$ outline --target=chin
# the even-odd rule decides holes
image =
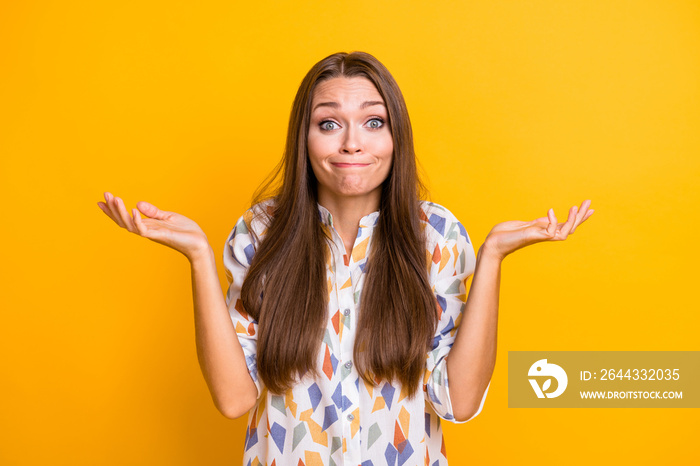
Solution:
[[[339,196],[348,197],[359,197],[368,195],[371,193],[368,191],[346,190],[344,191],[339,191],[338,194]]]
[[[336,189],[339,194],[356,196],[368,195],[376,191],[378,187],[370,186],[371,187],[365,186],[358,186],[356,185],[350,186],[344,185],[346,186],[340,186]]]

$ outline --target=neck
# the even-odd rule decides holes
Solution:
[[[348,254],[352,253],[352,249],[359,227],[359,221],[365,216],[379,210],[381,191],[378,190],[365,196],[345,196],[341,197],[319,191],[318,200],[319,204],[326,208],[331,213],[333,220],[333,226],[342,238]]]

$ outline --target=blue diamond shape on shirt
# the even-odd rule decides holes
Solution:
[[[322,431],[324,431],[331,425],[338,420],[338,414],[336,409],[334,405],[330,405],[325,408],[325,413]]]
[[[427,386],[427,391],[430,398],[433,402],[439,405],[441,405],[441,403],[437,397],[430,383],[428,383]]]
[[[402,449],[398,456],[398,466],[403,466],[413,453],[413,449],[409,441],[405,440],[402,444]]]
[[[352,402],[345,396],[343,396],[342,403],[342,410],[343,412],[352,407]],[[361,425],[360,428],[361,430]]]
[[[308,392],[313,410],[315,411],[322,397],[321,391],[317,384],[315,383],[308,388]]]
[[[281,426],[275,422],[270,429],[270,433],[274,441],[281,453],[283,453],[284,446],[286,433],[286,429]]]
[[[392,444],[388,444],[386,449],[385,452],[385,457],[387,461],[387,465],[388,465],[392,466],[396,464],[397,455],[397,451],[396,448],[394,448]]]
[[[460,234],[467,240],[467,242],[471,244],[470,239],[463,225],[459,222],[458,221],[458,226],[460,230]]]
[[[429,222],[434,229],[440,233],[440,235],[444,236],[444,234],[446,219],[436,214],[432,214],[429,219]]]
[[[254,355],[250,355],[246,356],[246,363],[248,367],[249,372],[253,380],[257,382],[258,381],[256,356]]]
[[[255,429],[251,429],[245,449],[246,451],[252,447],[256,444],[258,440],[257,435],[257,428],[253,428]]]
[[[441,331],[441,334],[446,335],[454,328],[454,322],[452,318],[452,316],[449,321],[446,325]]]
[[[342,398],[342,390],[340,382],[339,382],[331,398],[335,404],[337,408],[341,408]]]
[[[333,372],[334,375],[336,373],[336,369],[338,365],[339,361],[332,353],[330,356],[331,357],[331,361]]]
[[[381,393],[384,398],[385,401],[389,408],[390,410],[392,403],[394,394],[396,390],[394,387],[387,382],[385,382],[385,383],[382,389],[381,388]]]
[[[248,264],[252,263],[253,256],[255,252],[252,244],[247,245],[244,250]]]
[[[443,311],[443,313],[446,309],[447,305],[446,300],[443,296],[439,295],[435,297],[436,298]]]

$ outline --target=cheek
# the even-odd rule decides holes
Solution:
[[[387,154],[385,159],[384,168],[384,178],[386,179],[388,176],[392,168],[394,162],[393,145],[389,144],[387,148]]]
[[[378,149],[378,153],[381,154],[386,163],[390,165],[393,159],[393,142],[390,136],[388,140],[384,140],[381,145]]]
[[[327,168],[325,168],[323,161],[323,157],[320,157],[318,153],[314,153],[314,152],[309,144],[308,150],[309,152],[308,158],[308,162],[313,173],[317,181],[324,180],[328,177]]]
[[[311,158],[316,160],[320,160],[327,154],[329,150],[329,146],[328,142],[326,138],[319,137],[315,137],[311,134],[307,142],[308,151]]]
[[[317,157],[314,157],[313,153],[310,150],[309,157],[309,163],[312,171],[317,180],[323,177],[323,170]]]
[[[307,148],[309,159],[313,167],[317,165],[319,158],[319,156],[322,152],[317,139],[312,136],[310,136],[307,141]]]

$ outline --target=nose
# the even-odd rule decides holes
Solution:
[[[351,126],[347,129],[342,140],[341,152],[345,154],[354,154],[362,151],[362,143],[361,138],[357,129]]]

